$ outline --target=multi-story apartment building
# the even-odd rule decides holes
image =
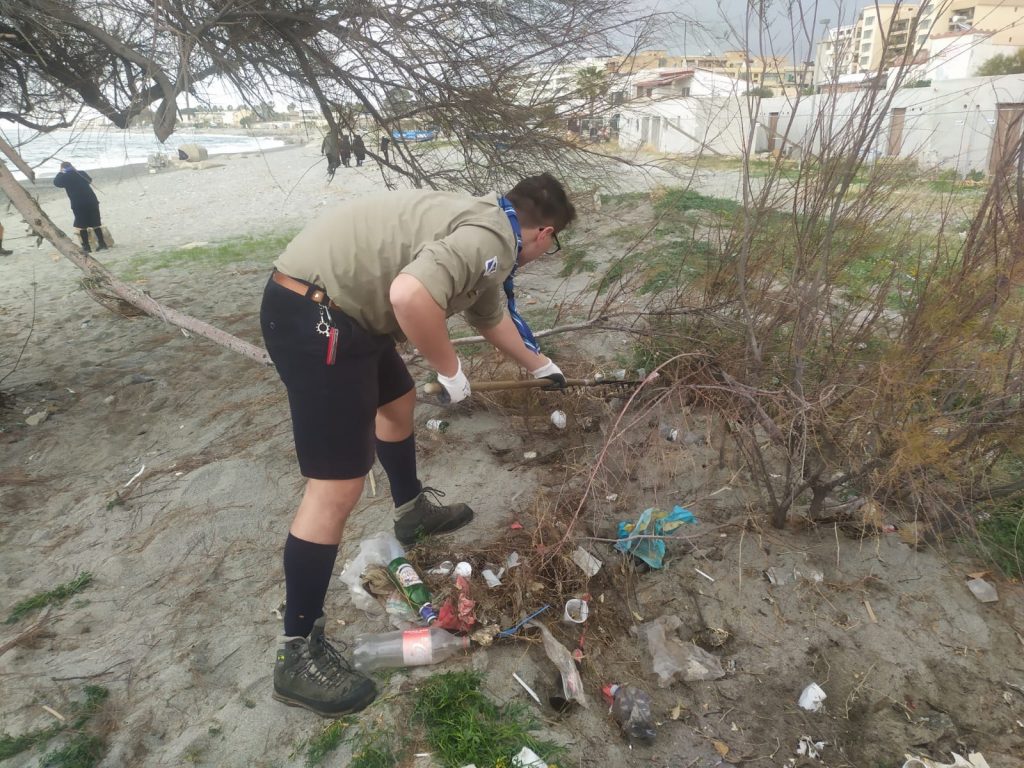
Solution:
[[[972,30],[990,33],[989,40],[994,44],[1002,44],[1024,46],[1024,0],[929,0],[923,5],[918,26],[917,44],[923,47],[927,42],[928,36]]]
[[[951,34],[982,32],[988,44],[1024,46],[1024,0],[928,0],[923,4],[868,5],[862,9],[853,25],[828,30],[816,50],[814,79],[816,84],[840,82],[840,78],[866,73],[876,73],[895,66],[924,63],[933,54],[932,41],[945,39]],[[938,47],[947,48],[945,41]]]

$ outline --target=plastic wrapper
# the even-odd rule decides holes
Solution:
[[[561,676],[563,693],[566,701],[576,701],[584,707],[589,707],[589,703],[585,695],[582,680],[571,654],[562,644],[558,642],[547,628],[538,622],[530,622],[528,626],[534,627],[541,632],[545,654],[556,666]]]
[[[646,638],[652,661],[652,670],[659,678],[659,687],[668,687],[678,678],[686,682],[715,680],[724,677],[725,673],[718,658],[692,643],[684,643],[678,637],[676,632],[682,623],[677,616],[666,616],[642,625],[640,629],[642,636]]]
[[[346,563],[339,577],[342,582],[348,587],[353,605],[367,613],[380,614],[384,609],[380,602],[363,587],[363,574],[374,565],[385,568],[392,560],[404,554],[404,550],[392,534],[380,532],[361,541],[356,555]]]

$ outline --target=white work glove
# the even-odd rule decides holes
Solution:
[[[530,372],[535,379],[548,379],[553,383],[549,386],[542,387],[545,390],[565,389],[566,385],[566,379],[560,368],[554,362],[549,359],[548,363]]]
[[[460,359],[458,362],[458,368],[454,376],[450,377],[445,376],[438,373],[438,382],[445,388],[450,403],[457,403],[469,397],[471,393],[470,383],[463,371]]]

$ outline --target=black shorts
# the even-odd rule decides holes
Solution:
[[[363,477],[369,472],[375,457],[374,425],[377,408],[404,395],[414,388],[414,383],[390,336],[372,336],[348,316],[336,309],[329,312],[339,332],[337,353],[333,366],[326,363],[328,338],[315,330],[321,316],[320,305],[270,280],[264,291],[260,318],[265,345],[288,392],[296,451],[301,472],[307,478],[331,480]]]

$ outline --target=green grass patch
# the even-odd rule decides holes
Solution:
[[[391,733],[378,730],[360,732],[353,740],[353,753],[352,760],[349,764],[349,768],[394,768],[399,765],[403,751],[401,747],[395,744]]]
[[[5,760],[27,750],[48,742],[66,730],[70,730],[73,734],[65,745],[47,754],[43,759],[42,765],[60,768],[91,768],[99,762],[105,752],[105,743],[100,737],[88,735],[83,729],[100,709],[109,696],[109,691],[101,686],[89,685],[84,687],[85,700],[74,705],[74,718],[70,724],[60,723],[18,736],[0,733],[0,760]]]
[[[984,553],[1008,578],[1024,578],[1024,513],[1018,504],[1016,509],[996,513],[978,524],[978,536]]]
[[[331,722],[309,742],[306,752],[306,766],[321,766],[329,755],[345,741],[345,732],[355,722],[347,717]]]
[[[439,674],[428,678],[417,691],[414,703],[414,718],[426,726],[428,743],[443,766],[453,768],[473,763],[484,768],[511,764],[511,759],[526,745],[548,762],[565,751],[553,742],[541,740],[530,734],[539,725],[526,705],[516,702],[498,706],[481,692],[482,675],[471,670]]]
[[[673,216],[690,211],[708,211],[724,215],[730,215],[742,210],[742,203],[729,198],[723,198],[706,196],[689,189],[676,188],[670,189],[655,202],[655,212],[662,216]]]
[[[559,277],[569,277],[575,274],[594,272],[597,268],[597,263],[593,260],[587,258],[588,254],[586,250],[582,248],[575,248],[565,253],[562,268],[559,273]]]
[[[93,580],[92,574],[88,572],[82,572],[78,577],[47,592],[41,593],[21,601],[15,605],[6,620],[7,624],[15,623],[28,613],[52,604],[60,605],[70,597],[84,590]]]
[[[47,768],[93,768],[101,761],[106,751],[106,745],[105,740],[97,736],[83,733],[77,733],[69,739],[65,745],[47,753],[42,760],[42,765]]]
[[[242,262],[260,262],[268,264],[280,254],[295,235],[297,230],[258,236],[240,237],[186,249],[178,248],[135,257],[125,271],[125,277],[130,279],[137,278],[156,270],[170,268],[218,268]]]

